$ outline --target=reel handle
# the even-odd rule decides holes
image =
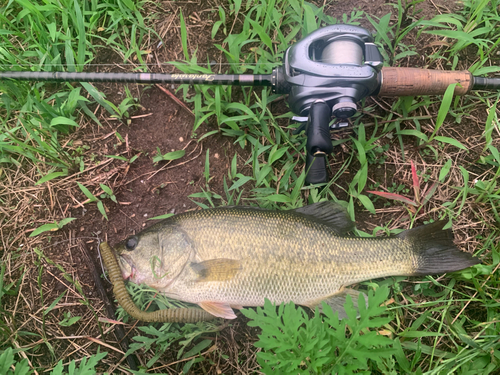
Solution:
[[[329,123],[331,116],[331,109],[329,105],[323,101],[316,101],[311,106],[309,110],[307,127],[306,128],[307,141],[306,146],[307,153],[306,158],[306,184],[314,184],[325,183],[328,181],[327,160],[327,155],[333,151],[333,146],[330,137],[330,132]]]

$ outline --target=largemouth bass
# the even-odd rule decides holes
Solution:
[[[245,207],[224,207],[184,213],[168,218],[125,240],[115,247],[123,277],[139,284],[145,283],[172,298],[196,304],[215,316],[230,319],[236,318],[233,308],[239,309],[245,306],[262,306],[266,298],[275,304],[292,301],[297,304],[314,308],[324,301],[344,316],[343,305],[347,295],[351,295],[354,302],[358,300],[358,292],[345,287],[358,282],[388,276],[408,276],[438,274],[460,270],[479,263],[478,259],[454,247],[450,230],[441,230],[446,222],[437,222],[405,231],[394,237],[376,238],[345,237],[345,234],[353,229],[353,225],[343,207],[333,202],[321,202],[295,210],[274,211]]]

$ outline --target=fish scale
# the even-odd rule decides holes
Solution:
[[[145,283],[156,288],[168,296],[197,304],[220,316],[235,317],[229,307],[262,306],[266,298],[275,303],[291,301],[312,307],[339,294],[344,300],[343,288],[360,281],[394,275],[416,275],[446,272],[464,268],[477,263],[477,259],[457,249],[451,240],[448,232],[442,230],[444,223],[436,223],[406,231],[396,237],[384,238],[361,238],[340,236],[352,226],[344,209],[331,202],[322,202],[304,209],[277,211],[238,207],[210,209],[185,213],[171,217],[134,236],[134,248],[129,250],[124,242],[117,247],[123,275],[135,281]],[[159,262],[158,269],[152,272],[152,258]],[[154,277],[161,272],[163,278]]]

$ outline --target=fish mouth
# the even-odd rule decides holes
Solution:
[[[126,280],[132,280],[136,274],[136,269],[131,260],[120,254],[119,259],[120,268],[121,270],[123,279]]]

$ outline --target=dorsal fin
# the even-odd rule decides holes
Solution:
[[[346,209],[338,203],[331,201],[325,201],[316,203],[299,208],[290,211],[298,213],[303,215],[310,216],[311,219],[322,223],[330,227],[339,235],[344,235],[354,229],[355,225],[351,219]]]

